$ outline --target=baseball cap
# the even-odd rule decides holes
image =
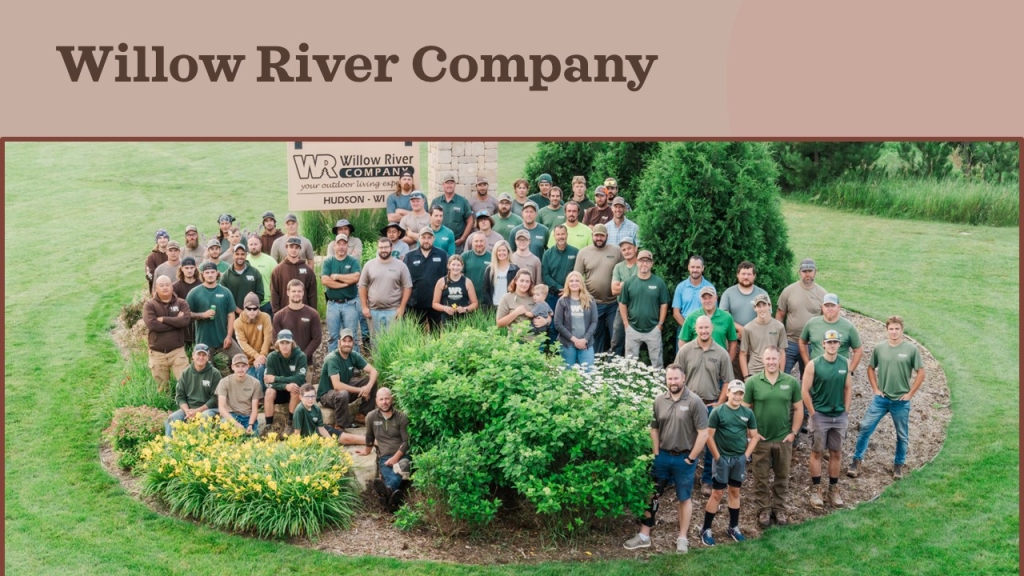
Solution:
[[[264,221],[268,219],[274,220],[276,223],[276,218],[273,212],[269,211],[265,211],[262,216],[261,221]]]
[[[291,245],[296,245],[301,246],[302,242],[300,238],[296,236],[297,237],[289,237],[286,241],[286,246]]]
[[[490,215],[487,210],[479,210],[475,215],[476,219],[486,218],[489,220],[493,221]]]
[[[617,189],[617,181],[613,178],[610,177],[605,179],[604,184],[607,187],[616,187]]]
[[[221,214],[218,218],[218,223],[223,222],[229,222],[233,223],[236,219],[231,215],[229,214]]]
[[[816,264],[814,260],[810,258],[806,258],[801,261],[799,269],[801,272],[809,270],[816,270]]]
[[[348,242],[348,235],[347,235],[343,233],[338,233],[335,238],[335,242],[343,241]]]
[[[195,266],[196,264],[194,257],[189,256],[184,258],[183,258],[181,262],[181,266]]]
[[[619,240],[619,244],[620,246],[624,243],[628,243],[634,246],[637,246],[635,241],[632,237],[626,236]]]
[[[166,230],[161,228],[157,230],[155,235],[156,239],[158,239],[162,237],[169,238],[169,234]]]
[[[537,183],[540,183],[545,182],[550,184],[553,182],[551,177],[550,174],[544,173],[537,178]]]
[[[336,223],[332,230],[333,234],[338,234],[341,227],[349,227],[350,233],[355,234],[354,224],[353,226],[347,219],[339,219]]]
[[[770,297],[766,294],[759,294],[753,299],[753,304],[756,308],[757,303],[764,303],[769,305],[771,304]]]
[[[207,246],[208,248],[216,246],[219,247],[221,246],[220,241],[216,238],[212,238],[208,241]]]
[[[208,261],[203,263],[200,267],[200,272],[204,272],[208,270],[217,270],[217,264],[213,262]]]
[[[285,219],[286,224],[288,222],[292,222],[292,221],[296,222],[298,221],[297,216],[293,213],[288,213]]]
[[[429,234],[431,237],[435,237],[435,233],[429,226],[425,226],[420,229],[419,234],[421,236],[425,234]]]
[[[824,336],[823,342],[836,341],[840,341],[839,333],[835,330],[827,330]]]
[[[247,253],[248,253],[248,249],[246,245],[242,243],[238,243],[233,247],[232,252],[236,252],[240,249]]]
[[[343,340],[346,338],[354,338],[352,330],[347,328],[345,329],[340,330],[339,335],[339,341]]]
[[[706,286],[700,290],[699,295],[701,297],[706,294],[710,294],[716,296],[717,296],[716,289],[712,286]]]
[[[738,391],[745,392],[745,385],[743,381],[736,379],[729,382],[728,387],[728,392],[730,393]]]
[[[604,224],[599,223],[594,226],[592,230],[592,234],[601,234],[607,236],[608,233],[607,228]]]
[[[515,239],[517,240],[521,237],[526,237],[524,238],[530,239],[530,232],[524,229],[521,229],[517,231],[515,235]]]
[[[210,349],[208,345],[203,343],[199,343],[194,346],[193,353],[203,353],[209,355]]]
[[[523,209],[529,208],[533,208],[535,211],[538,210],[538,206],[536,202],[529,200],[523,204]]]
[[[287,329],[283,329],[278,332],[277,341],[283,341],[294,342],[293,335],[291,331]]]
[[[167,245],[166,248],[168,250],[180,250],[180,247],[179,243],[173,240],[170,240]]]
[[[406,167],[401,170],[400,174],[400,178],[408,176],[408,177],[412,177],[414,174],[415,169],[412,167]]]
[[[489,184],[487,177],[483,175],[481,175],[477,177],[477,179],[476,183],[479,184],[483,183],[487,183]]]
[[[649,260],[653,260],[653,256],[651,252],[647,250],[641,250],[638,255],[638,260],[642,260],[646,259]]]
[[[601,185],[600,185],[595,188],[594,192],[595,196],[598,195],[606,196],[607,195],[605,186]]]
[[[191,224],[186,226],[185,231],[186,234],[190,232],[194,232],[198,233],[198,230],[196,226]]]
[[[442,181],[443,183],[446,182],[452,181],[452,182],[456,181],[456,179],[453,173],[446,173]]]
[[[502,202],[512,202],[512,197],[509,193],[505,192],[500,194],[499,193],[498,199],[499,203]]]
[[[823,300],[823,304],[830,304],[837,305],[839,304],[839,300],[837,295],[833,293],[829,293],[824,296]]]
[[[237,354],[232,357],[232,365],[244,364],[248,366],[248,359],[245,354]]]
[[[618,196],[612,201],[611,206],[621,205],[625,207],[626,203],[623,197],[619,196]]]
[[[414,190],[410,195],[410,200],[413,199],[425,200],[426,196],[419,190]]]

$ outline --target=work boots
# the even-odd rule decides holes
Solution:
[[[824,492],[825,486],[821,483],[816,485],[812,485],[809,503],[812,508],[816,509],[820,509],[824,508]]]
[[[839,508],[844,506],[844,504],[838,484],[832,484],[829,488],[829,503],[834,507]]]

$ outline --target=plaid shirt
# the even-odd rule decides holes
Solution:
[[[605,225],[608,231],[607,245],[618,246],[620,240],[624,238],[632,238],[637,247],[640,247],[639,230],[637,224],[625,217],[621,226],[616,226],[614,219],[608,221]]]

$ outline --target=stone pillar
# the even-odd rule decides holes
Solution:
[[[442,194],[442,181],[446,173],[454,173],[456,180],[456,192],[468,199],[474,193],[477,177],[481,175],[486,176],[490,184],[490,193],[495,196],[499,193],[497,182],[498,142],[428,142],[428,171],[426,181],[421,183],[429,201]]]

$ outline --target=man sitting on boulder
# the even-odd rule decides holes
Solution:
[[[385,501],[389,510],[393,511],[401,506],[408,483],[411,467],[408,455],[409,449],[409,419],[404,412],[394,409],[392,392],[387,388],[382,388],[377,392],[376,401],[377,408],[366,415],[366,428],[365,445],[356,455],[368,456],[375,442],[379,450],[379,466],[381,478],[375,479],[375,489]]]

